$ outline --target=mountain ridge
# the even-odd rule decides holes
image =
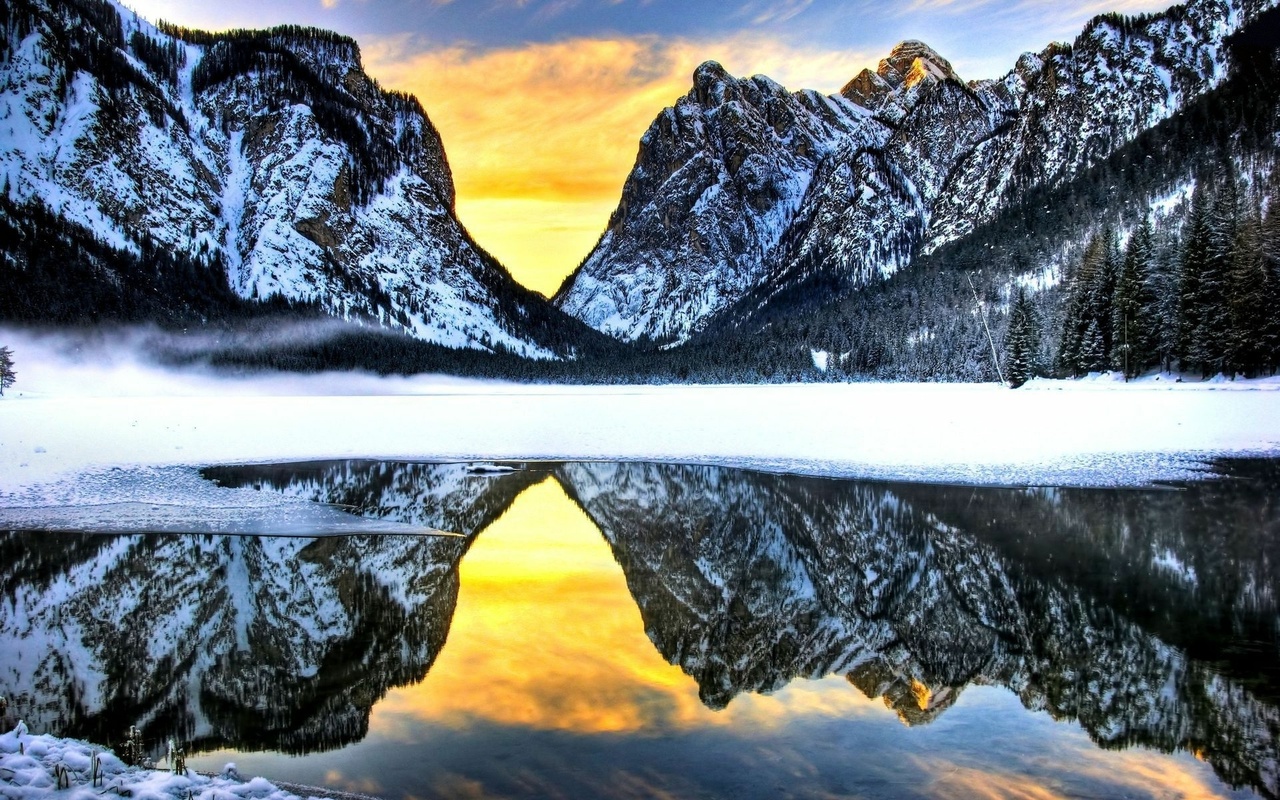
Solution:
[[[473,240],[456,216],[454,186],[441,139],[419,102],[410,95],[386,91],[364,72],[357,42],[340,34],[296,26],[211,33],[150,24],[113,0],[10,0],[4,6],[7,36],[0,87],[0,119],[6,121],[8,146],[0,149],[6,195],[18,209],[33,202],[127,255],[157,249],[225,276],[231,292],[251,304],[271,298],[376,327],[400,330],[428,343],[544,359],[571,356],[580,329],[515,280]],[[3,264],[17,280],[32,279],[29,255],[11,250]],[[93,271],[95,280],[118,285],[117,269],[104,261]]]
[[[1096,16],[1071,44],[1050,44],[1038,54],[1025,54],[1002,79],[963,83],[943,57],[916,40],[896,47],[877,72],[864,71],[832,98],[813,92],[766,91],[772,80],[717,77],[727,88],[711,93],[700,85],[708,71],[699,67],[690,93],[660,114],[641,140],[640,153],[610,223],[598,244],[553,299],[561,308],[598,329],[624,340],[673,345],[684,342],[746,294],[792,282],[824,270],[855,286],[893,274],[924,254],[967,234],[1030,188],[1069,179],[1224,79],[1228,68],[1224,39],[1273,3],[1200,0],[1146,16]],[[769,165],[751,169],[753,156]]]

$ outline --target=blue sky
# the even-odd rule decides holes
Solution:
[[[1039,0],[903,0],[893,3],[847,0],[123,0],[142,16],[210,30],[295,23],[337,30],[359,40],[367,70],[385,86],[417,94],[442,135],[458,189],[458,212],[473,234],[525,284],[549,294],[588,251],[607,221],[635,156],[638,139],[656,115],[688,90],[693,69],[704,60],[717,59],[734,75],[766,74],[791,89],[808,88],[833,93],[865,67],[874,67],[893,45],[906,38],[922,39],[950,61],[964,79],[997,78],[1009,70],[1020,53],[1073,37],[1093,15],[1106,11],[1134,13],[1165,8],[1168,0],[1091,0],[1082,4]]]

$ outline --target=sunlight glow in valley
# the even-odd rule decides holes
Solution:
[[[869,713],[891,715],[881,702],[868,700],[841,678],[797,682],[773,696],[738,696],[724,712],[713,712],[700,703],[696,681],[665,661],[645,635],[642,618],[609,547],[593,523],[554,480],[549,479],[525,491],[498,521],[478,535],[461,563],[459,599],[445,646],[424,683],[392,691],[373,712],[371,731],[393,735],[402,717],[460,728],[481,721],[539,729],[569,730],[582,733],[653,731],[724,725],[780,726],[791,716],[814,714],[848,717]]]

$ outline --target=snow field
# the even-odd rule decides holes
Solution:
[[[1280,393],[1265,383],[1253,391],[1213,391],[1214,386],[1036,382],[1016,391],[993,385],[935,384],[811,384],[807,385],[591,387],[391,383],[388,387],[414,394],[269,394],[270,384],[228,382],[225,394],[184,396],[9,396],[0,403],[0,506],[30,488],[113,467],[154,467],[345,458],[432,460],[640,460],[707,463],[829,475],[967,482],[1129,485],[1187,476],[1190,460],[1229,454],[1280,454]],[[300,389],[341,391],[341,385],[300,382]],[[353,391],[369,391],[369,385],[356,378]]]

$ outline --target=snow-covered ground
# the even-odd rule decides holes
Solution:
[[[530,386],[433,377],[383,379],[364,375],[273,375],[232,378],[196,371],[166,371],[149,365],[126,348],[81,346],[73,358],[62,340],[0,330],[0,342],[13,346],[19,382],[0,401],[0,526],[14,526],[14,511],[97,505],[127,528],[129,504],[151,504],[144,512],[185,506],[223,506],[241,512],[265,501],[250,490],[212,489],[191,468],[213,464],[347,458],[426,460],[646,460],[718,464],[838,476],[998,484],[1133,485],[1194,476],[1210,456],[1280,454],[1280,380],[1175,382],[1166,376],[1126,384],[1106,377],[1076,381],[1035,381],[1016,391],[992,384],[828,384],[745,386]],[[156,527],[180,529],[185,512],[177,511],[175,523]]]
[[[70,800],[96,800],[102,795],[137,798],[143,800],[298,800],[298,795],[261,778],[240,779],[231,763],[222,775],[212,777],[189,772],[185,776],[162,770],[147,770],[128,767],[111,752],[84,742],[28,733],[20,723],[18,728],[0,735],[0,796],[10,800],[44,800],[53,796]],[[93,762],[95,755],[99,760],[100,779],[95,782]],[[320,791],[325,797],[333,798],[335,793]]]

